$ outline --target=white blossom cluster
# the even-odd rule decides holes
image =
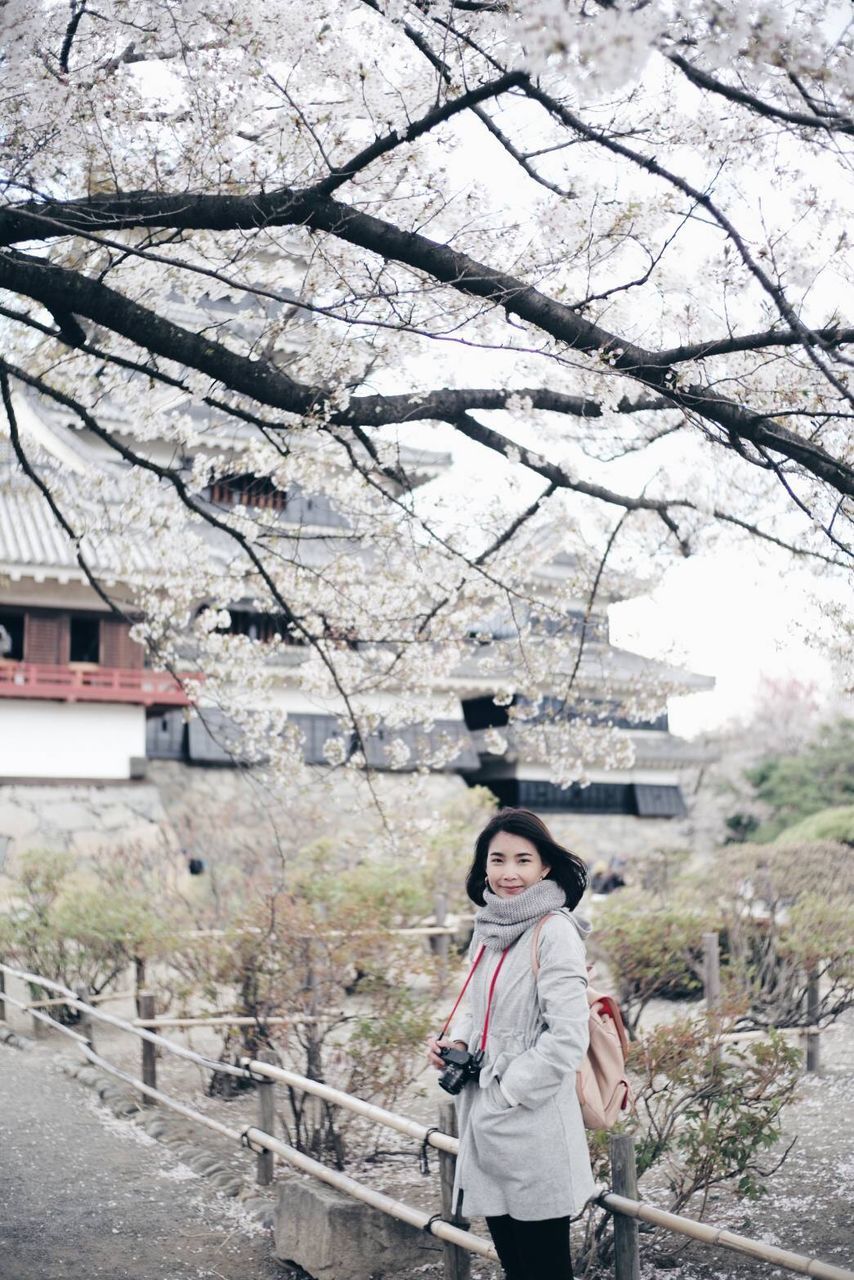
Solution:
[[[851,133],[835,126],[850,110],[851,30],[823,0],[614,3],[538,0],[461,9],[443,0],[297,0],[259,5],[250,0],[106,0],[95,9],[9,0],[3,7],[5,214],[26,209],[30,240],[11,234],[0,272],[30,260],[111,292],[95,318],[64,305],[20,284],[0,290],[4,353],[15,389],[85,456],[85,482],[26,444],[86,552],[122,598],[157,662],[179,672],[245,732],[245,756],[291,777],[302,768],[301,740],[282,709],[286,685],[339,724],[322,749],[329,765],[356,770],[381,730],[389,769],[444,768],[460,744],[432,731],[441,697],[455,715],[460,693],[488,693],[509,718],[483,735],[486,750],[542,759],[562,786],[632,762],[631,735],[607,721],[654,721],[673,686],[619,667],[605,643],[607,602],[648,586],[673,557],[710,548],[722,537],[768,537],[832,572],[846,559],[850,515],[841,474],[852,467],[850,366],[832,336],[852,287],[846,219]],[[252,477],[282,499],[214,501],[235,475]],[[636,377],[633,352],[659,353],[667,381]],[[239,611],[272,620],[263,640],[232,632]],[[452,437],[489,463],[436,461]],[[786,453],[753,430],[759,420],[798,438]],[[64,225],[59,203],[87,200],[85,218]],[[744,434],[708,408],[725,399]],[[121,226],[114,209],[138,201],[140,214]],[[427,735],[420,756],[407,732],[416,725]]]

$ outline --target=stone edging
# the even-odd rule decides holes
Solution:
[[[196,1139],[196,1128],[181,1116],[160,1108],[143,1108],[134,1092],[94,1066],[65,1058],[57,1058],[58,1065],[65,1074],[96,1092],[103,1103],[116,1117],[138,1123],[149,1136],[169,1147],[177,1158],[201,1177],[209,1178],[213,1186],[224,1195],[239,1199],[241,1206],[267,1229],[273,1229],[276,1201],[260,1194],[260,1189],[245,1182],[240,1176],[221,1163],[219,1154]]]
[[[7,1026],[0,1025],[0,1043],[4,1043],[11,1047],[26,1051],[34,1046],[34,1040],[13,1031]]]

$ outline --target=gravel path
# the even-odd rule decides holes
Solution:
[[[296,1272],[272,1259],[270,1237],[234,1201],[218,1196],[165,1148],[131,1124],[119,1122],[84,1089],[66,1078],[52,1062],[53,1051],[40,1047],[25,1053],[2,1046],[0,1056],[0,1280],[95,1280],[248,1280],[292,1280]]]

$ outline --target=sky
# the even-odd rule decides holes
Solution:
[[[688,738],[747,722],[765,677],[814,685],[817,700],[831,707],[842,696],[847,681],[837,654],[840,646],[824,607],[827,601],[850,605],[850,582],[817,577],[813,569],[766,545],[758,547],[747,537],[685,559],[672,559],[659,578],[650,573],[650,591],[609,607],[610,633],[612,644],[716,679],[714,690],[670,699],[671,731]],[[436,428],[428,445],[454,455],[454,467],[440,484],[447,500],[467,520],[474,520],[486,494],[500,504],[507,496],[508,463],[446,428]],[[543,487],[541,479],[515,466],[517,489],[512,495],[514,509],[532,500]],[[644,476],[622,474],[614,486],[630,492],[642,485]],[[480,414],[501,430],[508,430],[501,414]],[[591,479],[609,481],[590,466]],[[679,465],[675,456],[669,463],[678,476]]]
[[[820,602],[816,600],[817,583],[808,572],[762,562],[748,546],[713,556],[699,556],[672,566],[654,593],[610,607],[611,639],[614,644],[716,677],[715,690],[672,699],[669,713],[672,732],[688,737],[748,720],[763,677],[792,678],[815,686],[819,701],[832,707],[841,694],[839,671],[824,644],[815,644],[823,627]]]

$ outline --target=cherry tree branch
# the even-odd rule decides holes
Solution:
[[[789,329],[771,329],[766,331],[707,340],[683,345],[658,352],[655,358],[663,365],[668,366],[708,357],[773,348],[803,345],[804,339],[802,333]],[[854,342],[854,328],[845,328],[832,325],[810,331],[827,350]]]
[[[369,145],[345,164],[332,167],[329,176],[318,182],[313,188],[317,193],[330,194],[376,160],[404,144],[413,142],[442,123],[490,98],[496,97],[522,82],[522,73],[509,72],[486,84],[469,90],[458,97],[447,101],[413,122],[403,131],[392,130]]]
[[[811,115],[787,110],[770,103],[743,89],[728,84],[693,64],[680,54],[672,53],[666,55],[671,63],[680,69],[687,78],[697,87],[716,94],[745,107],[761,116],[802,127],[821,130],[827,133],[836,132],[854,136],[854,121],[848,116],[826,113],[822,115]]]
[[[60,216],[69,231],[145,225],[230,230],[268,224],[309,226],[408,266],[460,292],[485,299],[554,338],[603,362],[685,409],[756,445],[780,452],[844,494],[854,495],[854,468],[763,415],[751,411],[701,385],[681,386],[675,370],[660,365],[656,354],[625,341],[518,278],[489,267],[445,245],[313,192],[284,191],[247,197],[197,195],[180,197],[141,193],[47,206],[52,229]],[[267,362],[249,360],[200,335],[192,334],[87,277],[11,249],[0,255],[0,284],[39,301],[51,310],[83,315],[171,359],[177,359],[265,403],[303,415],[317,406],[317,392],[303,389]],[[36,227],[43,236],[45,213],[19,206],[0,215],[0,235],[25,238]]]

